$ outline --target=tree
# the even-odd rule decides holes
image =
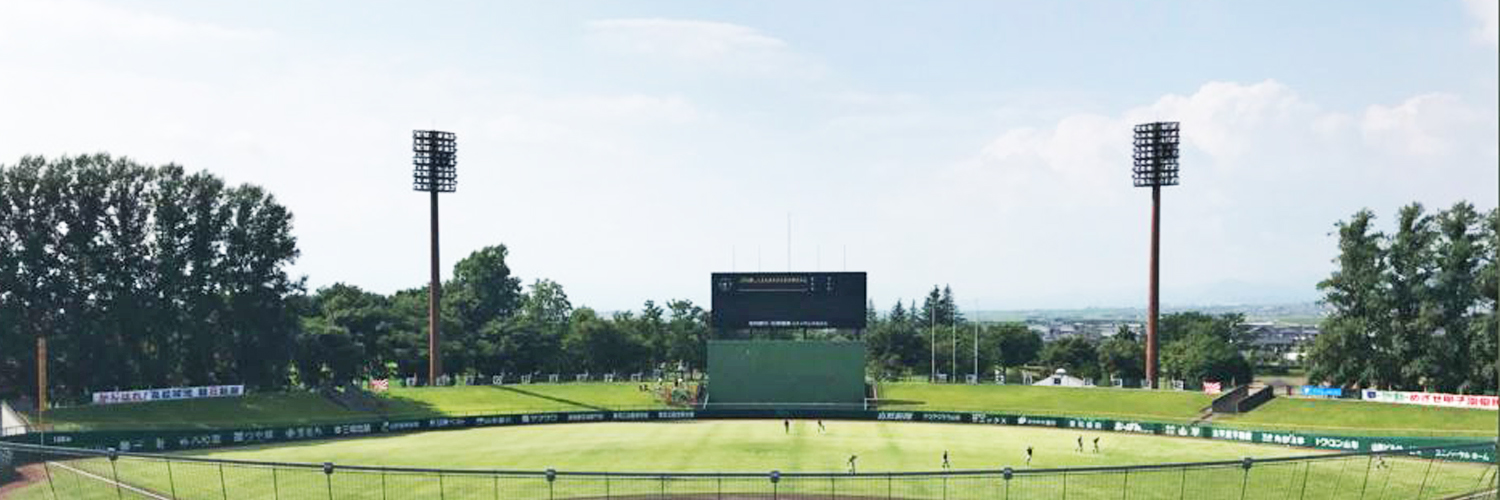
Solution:
[[[1497,389],[1496,359],[1497,351],[1497,337],[1500,333],[1500,323],[1497,319],[1497,291],[1500,287],[1500,272],[1497,268],[1497,253],[1500,249],[1500,209],[1491,209],[1482,227],[1481,240],[1487,245],[1481,253],[1483,261],[1478,274],[1479,302],[1475,318],[1470,325],[1470,350],[1471,362],[1468,380],[1473,391],[1494,394]]]
[[[925,297],[916,319],[916,321],[924,325],[947,325],[944,322],[947,317],[946,311],[942,309],[941,300],[941,289],[935,285],[932,289]],[[919,309],[913,308],[914,311]]]
[[[1440,370],[1442,360],[1432,349],[1432,327],[1422,313],[1432,298],[1427,290],[1434,273],[1432,248],[1437,236],[1432,226],[1432,218],[1423,214],[1422,204],[1414,203],[1401,208],[1398,214],[1396,234],[1388,239],[1387,254],[1390,314],[1387,328],[1379,331],[1383,336],[1374,340],[1373,346],[1375,384],[1403,388],[1419,387],[1423,381]]]
[[[950,326],[964,323],[964,318],[956,304],[950,285],[944,285],[939,303],[939,308],[937,311],[939,324]]]
[[[1438,270],[1433,277],[1431,318],[1435,326],[1442,330],[1432,350],[1442,362],[1437,364],[1442,368],[1430,374],[1431,381],[1439,391],[1448,392],[1468,391],[1473,384],[1465,378],[1471,373],[1470,338],[1471,309],[1480,302],[1478,273],[1481,263],[1483,243],[1479,229],[1480,216],[1468,202],[1460,202],[1439,215],[1437,224],[1440,235],[1435,250]]]
[[[563,340],[562,346],[567,358],[566,371],[573,372],[603,373],[639,364],[641,346],[632,342],[626,331],[621,328],[621,322],[600,317],[594,310],[585,307],[574,310],[570,322],[570,328]]]
[[[363,345],[355,341],[349,331],[341,327],[331,324],[324,318],[308,318],[303,321],[303,334],[298,339],[296,362],[299,376],[304,383],[311,386],[334,385],[352,380],[360,371],[360,365],[364,357],[365,351]]]
[[[507,319],[516,312],[521,302],[520,279],[513,276],[506,262],[508,250],[504,244],[485,247],[472,253],[454,265],[453,278],[446,286],[444,298],[455,306],[458,318],[466,329],[477,329],[492,321]]]
[[[1387,289],[1383,278],[1386,273],[1384,251],[1379,245],[1382,235],[1370,227],[1375,215],[1367,209],[1358,212],[1347,222],[1337,223],[1340,253],[1335,261],[1337,268],[1329,278],[1319,283],[1318,287],[1324,294],[1323,303],[1333,311],[1321,322],[1320,331],[1308,355],[1310,365],[1309,380],[1313,382],[1327,382],[1348,388],[1374,383],[1376,370],[1371,364],[1374,358],[1374,338],[1382,336],[1376,331],[1385,327]]]
[[[1200,333],[1176,340],[1164,348],[1162,354],[1162,365],[1164,373],[1173,378],[1184,380],[1205,380],[1236,383],[1247,383],[1252,380],[1253,371],[1249,363],[1237,349],[1215,336]]]
[[[1074,336],[1056,340],[1046,344],[1041,350],[1040,359],[1041,363],[1051,369],[1063,368],[1067,370],[1070,375],[1083,378],[1098,378],[1100,374],[1098,361],[1099,357],[1096,345],[1091,341],[1082,337]]]
[[[1216,316],[1194,311],[1168,314],[1161,317],[1158,328],[1158,341],[1163,345],[1198,334],[1209,335],[1240,349],[1248,349],[1251,334],[1244,324],[1244,315],[1240,313],[1227,313]]]
[[[22,384],[1,384],[0,393],[35,384],[35,363],[30,354],[38,337],[45,335],[49,343],[50,393],[65,401],[99,389],[238,382],[262,389],[284,386],[300,325],[287,303],[303,288],[285,270],[298,257],[290,213],[262,188],[246,185],[232,186],[207,172],[191,173],[176,165],[153,167],[103,154],[55,158],[25,157],[15,166],[0,166],[0,325],[0,378]]]
[[[995,341],[995,348],[999,354],[997,362],[1002,368],[1007,368],[1021,366],[1036,360],[1043,348],[1043,342],[1041,336],[1027,328],[1023,323],[1002,323],[989,328]]]
[[[887,316],[888,321],[895,323],[906,323],[910,321],[906,308],[904,308],[902,303],[899,299],[892,308],[891,312]]]
[[[708,313],[688,300],[672,300],[667,303],[670,317],[666,325],[668,341],[668,360],[683,362],[689,366],[701,369],[706,366],[706,343],[710,335],[708,324]]]
[[[914,368],[924,365],[927,358],[927,348],[918,326],[908,314],[899,300],[888,316],[888,320],[880,322],[868,330],[866,336],[871,366],[876,368],[878,373],[893,375],[908,372]]]
[[[1134,340],[1133,336],[1122,336],[1118,334],[1116,336],[1099,344],[1099,364],[1105,375],[1117,378],[1135,380],[1144,378],[1144,366],[1145,352],[1143,344]]]

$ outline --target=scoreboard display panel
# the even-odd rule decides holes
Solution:
[[[712,278],[712,292],[711,315],[713,327],[723,329],[752,328],[851,328],[862,329],[866,327],[866,272],[816,272],[812,273],[713,273]]]

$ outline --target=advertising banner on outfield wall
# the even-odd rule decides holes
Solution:
[[[1342,388],[1334,387],[1326,387],[1305,385],[1301,387],[1301,394],[1307,396],[1342,397],[1343,393]]]
[[[92,394],[92,404],[107,404],[205,398],[226,397],[237,397],[245,394],[244,385],[222,385],[218,386],[182,387],[121,391],[96,392]]]
[[[1354,437],[1250,430],[1109,419],[960,412],[787,409],[716,409],[712,410],[669,410],[562,412],[371,421],[339,424],[223,430],[162,430],[37,433],[0,438],[5,441],[93,449],[113,448],[125,452],[157,452],[420,431],[502,426],[620,421],[652,421],[714,419],[758,419],[771,421],[766,425],[779,429],[782,419],[866,420],[991,425],[1032,426],[1221,440],[1356,452],[1374,452],[1448,446],[1456,448],[1424,451],[1421,456],[1446,460],[1489,463],[1494,460],[1492,448],[1457,448],[1477,443],[1473,440],[1432,438]]]
[[[1460,395],[1436,393],[1371,390],[1361,390],[1361,399],[1368,401],[1388,403],[1450,407],[1470,409],[1500,410],[1500,399],[1495,396],[1469,395]]]

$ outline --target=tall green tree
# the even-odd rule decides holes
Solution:
[[[1308,354],[1310,363],[1309,381],[1324,381],[1348,388],[1358,386],[1369,386],[1374,383],[1379,368],[1372,365],[1375,358],[1374,339],[1381,336],[1380,330],[1387,327],[1388,292],[1385,280],[1386,270],[1384,250],[1379,245],[1383,235],[1372,228],[1373,212],[1361,209],[1349,221],[1337,223],[1340,250],[1336,269],[1329,278],[1319,283],[1318,287],[1324,294],[1323,303],[1333,311],[1321,322],[1320,331]]]
[[[504,244],[485,247],[475,251],[454,265],[452,280],[445,286],[444,299],[453,304],[458,318],[465,330],[475,330],[492,321],[502,321],[514,314],[521,304],[521,292],[520,279],[513,275],[506,261],[508,250]]]
[[[1436,338],[1434,353],[1443,361],[1441,369],[1430,374],[1430,379],[1438,390],[1447,392],[1462,391],[1467,392],[1473,384],[1467,380],[1472,364],[1470,333],[1470,324],[1473,317],[1472,309],[1480,303],[1479,270],[1482,261],[1481,218],[1470,203],[1462,202],[1439,214],[1437,223],[1440,236],[1435,251],[1438,269],[1433,277],[1431,317],[1434,325],[1442,331]]]
[[[1389,240],[1387,253],[1390,314],[1387,327],[1376,332],[1386,334],[1372,340],[1375,383],[1379,385],[1406,388],[1417,387],[1441,369],[1443,361],[1434,348],[1430,320],[1423,315],[1424,307],[1430,309],[1431,296],[1428,292],[1435,271],[1433,249],[1437,236],[1430,217],[1425,214],[1422,204],[1414,203],[1403,207],[1398,211],[1396,232]]]
[[[261,389],[283,386],[295,350],[292,340],[301,328],[287,301],[301,292],[301,281],[289,278],[286,269],[297,257],[291,214],[263,189],[248,185],[232,186],[207,172],[189,173],[177,165],[145,166],[126,159],[101,154],[51,159],[27,156],[15,165],[0,166],[0,301],[0,375],[34,385],[35,363],[30,354],[38,336],[48,338],[51,394],[68,400],[94,390],[191,384],[241,382]]]
[[[1485,242],[1485,248],[1481,253],[1483,262],[1479,271],[1479,304],[1476,308],[1475,319],[1470,324],[1470,373],[1467,380],[1474,391],[1495,394],[1497,389],[1496,357],[1497,353],[1497,340],[1500,336],[1500,323],[1497,319],[1497,295],[1500,290],[1500,270],[1496,269],[1500,250],[1500,209],[1492,209],[1485,218],[1481,240]]]

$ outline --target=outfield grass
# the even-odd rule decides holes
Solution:
[[[1213,423],[1254,428],[1298,430],[1331,434],[1424,436],[1432,435],[1471,436],[1493,438],[1497,433],[1497,412],[1493,411],[1407,405],[1346,400],[1325,400],[1290,398],[1276,398],[1250,413],[1237,416],[1216,416]]]
[[[1035,448],[1034,468],[1147,464],[1315,454],[1307,450],[1221,441],[1039,428],[916,423],[827,421],[827,432],[819,432],[815,421],[795,421],[789,434],[779,420],[681,422],[569,424],[425,432],[397,436],[303,443],[192,453],[200,457],[299,462],[483,469],[640,472],[799,471],[844,472],[849,454],[857,455],[861,472],[938,470],[946,450],[955,469],[1025,468],[1024,449]],[[60,466],[81,469],[106,478],[118,473],[125,483],[182,498],[223,498],[249,499],[272,498],[325,498],[331,486],[337,498],[558,498],[674,492],[713,492],[719,484],[710,479],[663,482],[654,477],[603,484],[603,479],[562,476],[551,487],[539,477],[505,478],[447,475],[441,483],[434,474],[380,476],[346,471],[327,478],[315,470],[270,469],[229,466],[221,473],[217,466],[175,463],[170,472],[164,463],[122,459],[113,471],[103,459],[61,462],[50,469],[65,498],[115,498],[116,491],[102,480],[84,477]],[[1236,498],[1243,483],[1250,498],[1285,498],[1312,484],[1311,498],[1436,498],[1473,489],[1486,466],[1390,458],[1388,467],[1367,469],[1371,460],[1358,457],[1325,462],[1259,465],[1248,475],[1235,465],[1214,469],[1136,471],[1132,475],[1073,473],[1070,481],[1061,474],[1019,477],[1012,499],[1064,498],[1058,488],[1067,488],[1067,498],[1120,498],[1127,488],[1130,498]],[[885,494],[890,486],[896,498],[993,498],[1002,484],[996,476],[913,479],[876,477],[864,479],[816,480],[783,479],[780,492]],[[765,478],[731,480],[728,491],[770,491]],[[17,500],[51,499],[45,484],[22,490]],[[1092,453],[1092,438],[1100,437],[1101,453]],[[1083,453],[1075,450],[1080,435],[1088,443]]]
[[[942,451],[948,450],[953,467],[974,469],[1024,466],[1024,448],[1035,447],[1034,468],[1110,465],[1129,465],[1313,454],[1308,450],[1223,441],[1009,426],[987,426],[899,422],[824,421],[827,431],[820,433],[815,420],[793,420],[788,433],[781,420],[721,420],[672,422],[624,422],[504,427],[429,432],[353,440],[326,440],[290,445],[272,445],[190,453],[194,456],[231,459],[400,466],[429,466],[438,462],[450,467],[541,471],[550,467],[562,470],[707,472],[730,471],[843,472],[849,454],[857,454],[862,469],[882,471],[940,470]],[[1083,436],[1090,453],[1075,453],[1077,437]],[[1092,438],[1100,437],[1101,453],[1091,453]]]
[[[1184,422],[1193,420],[1211,401],[1213,397],[1196,392],[1172,391],[1146,391],[1135,389],[1093,388],[1074,388],[1010,385],[938,385],[923,383],[888,383],[882,385],[879,395],[883,401],[881,408],[897,409],[986,411],[1043,415],[1111,417],[1126,419]]]

